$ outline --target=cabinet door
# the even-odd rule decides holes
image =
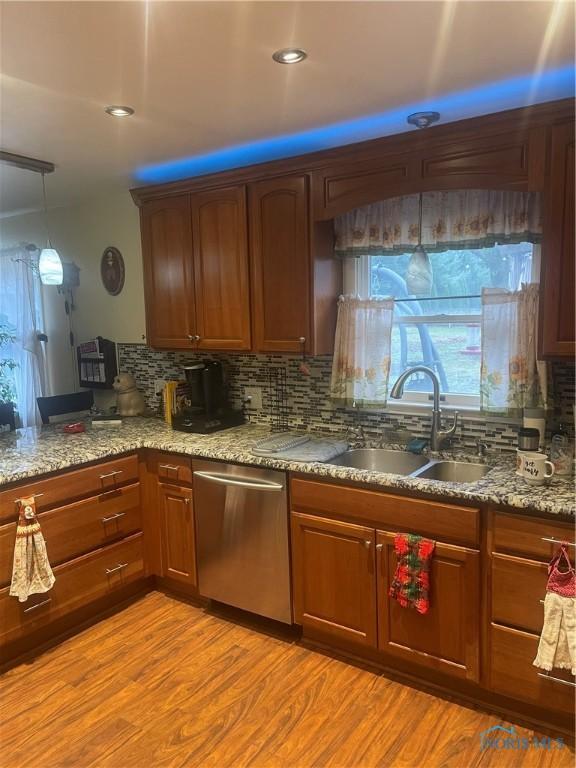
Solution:
[[[200,337],[197,348],[204,349],[246,350],[251,346],[250,329],[247,229],[245,193],[245,186],[239,186],[202,192],[192,196],[192,215],[197,333]]]
[[[261,181],[250,185],[249,190],[252,280],[253,286],[253,327],[256,352],[300,352],[304,344],[307,351],[311,348],[310,300],[311,290],[308,218],[308,181],[306,176],[291,176]]]
[[[147,336],[148,343],[153,347],[170,349],[191,347],[196,333],[192,263],[192,235],[190,215],[190,200],[188,194],[154,201],[144,204],[141,210],[141,224],[146,312]]]
[[[376,599],[374,560],[374,529],[297,513],[291,513],[295,621],[307,627],[321,631],[325,635],[347,640],[366,646],[376,646]]]
[[[162,575],[192,586],[196,586],[195,534],[194,527],[192,489],[162,484],[159,487],[159,496],[162,537]]]
[[[575,136],[573,123],[569,122],[552,127],[551,167],[546,205],[547,212],[542,249],[542,292],[540,310],[541,336],[541,350],[544,357],[574,357],[576,350],[574,318],[575,304],[575,184],[574,175],[575,153]]]
[[[394,534],[378,531],[377,537],[378,615],[379,648],[387,653],[457,677],[477,681],[479,674],[479,620],[480,608],[479,585],[479,552],[462,547],[436,543],[430,573],[430,610],[425,614],[420,614],[413,608],[404,608],[388,595],[396,567],[396,556],[394,550]]]

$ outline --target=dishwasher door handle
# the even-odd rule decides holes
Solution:
[[[283,491],[284,485],[267,481],[252,481],[241,479],[237,479],[231,475],[225,475],[215,474],[203,471],[197,470],[194,475],[209,481],[221,484],[261,491]]]

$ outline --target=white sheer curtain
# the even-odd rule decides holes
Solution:
[[[386,402],[390,365],[391,337],[394,306],[394,299],[361,299],[356,296],[342,296],[339,301],[331,384],[331,399],[344,407],[381,408]]]
[[[482,295],[482,312],[481,407],[482,411],[519,415],[523,408],[547,407],[547,378],[546,363],[537,360],[538,316],[539,285],[527,284],[519,291],[505,291],[498,289],[484,289]]]
[[[14,342],[0,347],[0,357],[14,359],[16,366],[13,371],[16,394],[16,405],[22,426],[33,426],[41,423],[35,399],[44,393],[45,375],[44,353],[36,335],[40,331],[39,322],[42,315],[39,278],[28,265],[31,253],[22,246],[14,248],[0,250],[0,325],[4,326],[16,337]]]

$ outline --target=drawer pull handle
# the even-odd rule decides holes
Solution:
[[[572,547],[576,547],[576,543],[573,543],[568,541],[564,541],[557,539],[553,537],[541,537],[542,542],[543,541],[561,545],[562,544],[567,544],[567,545]]]
[[[45,495],[44,493],[39,493],[35,494],[31,494],[31,496],[34,500]],[[23,499],[22,498],[18,498],[14,500],[14,503],[18,504],[18,503],[22,502]],[[31,497],[26,497],[26,498],[30,498]]]
[[[159,467],[161,469],[165,469],[163,470],[178,472],[180,467],[174,465],[164,464],[160,464]]]
[[[48,598],[34,605],[24,609],[23,613],[28,613],[33,611],[50,603],[51,603],[51,598]]]
[[[537,672],[538,676],[545,679],[562,684],[570,686],[576,688],[576,683],[571,681],[565,680],[545,673]]]
[[[123,512],[120,512],[110,516],[101,518],[101,523],[105,524],[114,520],[116,520],[122,517],[127,513]]]
[[[105,569],[106,575],[110,575],[121,570],[122,570],[128,566],[128,563],[119,563],[118,565],[112,568],[107,568]]]
[[[99,476],[101,480],[111,477],[115,477],[117,475],[123,473],[123,470],[116,470],[111,472],[103,474]]]

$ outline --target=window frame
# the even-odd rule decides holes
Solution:
[[[343,286],[345,294],[357,295],[363,298],[369,298],[371,281],[370,276],[370,255],[366,254],[356,258],[345,259],[343,266]],[[430,393],[405,390],[401,399],[397,400],[388,400],[385,407],[381,411],[404,413],[429,412],[429,404],[434,399]],[[471,416],[478,416],[480,409],[480,395],[467,395],[451,393],[443,393],[441,404],[443,409],[447,411],[454,410],[467,413]],[[394,323],[413,324],[425,323],[430,324],[446,324],[450,322],[461,323],[473,323],[481,320],[481,313],[460,315],[434,315],[404,316],[400,318],[395,318]],[[540,282],[541,249],[539,244],[532,244],[531,282]]]

